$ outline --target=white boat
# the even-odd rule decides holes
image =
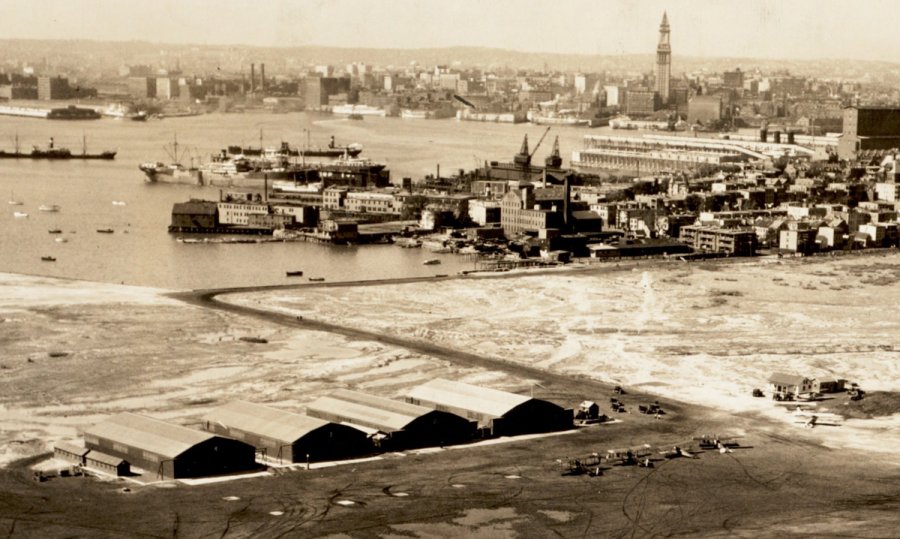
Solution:
[[[51,204],[53,205],[42,205],[38,207],[39,211],[46,212],[57,212],[60,210],[60,206],[55,204]]]
[[[15,218],[26,218],[28,217],[28,213],[22,212],[14,212],[14,214],[13,214]]]
[[[112,205],[119,206],[125,206],[127,202],[115,200],[113,202],[112,200]]]
[[[332,108],[332,113],[337,114],[353,114],[375,116],[386,116],[386,111],[381,108],[364,105],[351,105],[337,105]]]
[[[54,240],[55,242],[60,243],[64,243],[68,242],[68,239],[64,237],[56,237]]]
[[[432,115],[429,111],[425,110],[421,110],[403,109],[401,112],[401,118],[406,119],[428,119],[432,117]]]
[[[436,265],[441,264],[441,260],[434,258],[436,259],[428,259],[423,262],[423,265]]]

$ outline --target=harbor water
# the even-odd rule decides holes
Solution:
[[[193,198],[218,200],[219,189],[197,186],[147,183],[137,165],[147,161],[172,161],[163,148],[177,136],[183,164],[204,161],[224,147],[235,144],[258,146],[275,146],[286,140],[293,145],[325,145],[333,134],[338,144],[360,143],[365,147],[362,156],[386,163],[396,184],[405,176],[418,180],[440,167],[441,175],[450,176],[492,160],[511,160],[527,132],[532,149],[546,128],[530,125],[367,117],[362,122],[323,114],[292,113],[284,114],[247,113],[206,115],[139,122],[117,119],[72,122],[0,116],[0,149],[14,150],[16,136],[23,151],[43,145],[53,136],[56,145],[80,154],[84,140],[88,151],[118,150],[115,161],[0,159],[0,271],[179,289],[295,283],[311,277],[334,281],[452,274],[475,267],[468,257],[386,245],[336,246],[305,243],[182,243],[167,232],[173,203]],[[566,164],[573,150],[583,148],[582,135],[598,132],[587,128],[554,127],[534,155],[537,164],[549,154],[555,135],[560,137],[561,152]],[[39,211],[40,205],[59,205],[59,212]],[[304,271],[303,278],[286,277],[286,271]],[[429,258],[440,258],[441,265],[422,265]],[[6,205],[6,200],[22,201],[22,205]],[[16,212],[28,213],[28,217],[15,217]],[[59,235],[47,232],[59,228]]]

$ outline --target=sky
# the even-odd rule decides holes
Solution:
[[[654,53],[662,11],[668,11],[673,55],[796,59],[839,58],[900,61],[899,1],[887,0],[429,0],[0,0],[0,38],[131,40],[172,43],[290,46],[318,45],[363,48],[425,48],[455,46],[476,46],[538,52],[597,54]]]

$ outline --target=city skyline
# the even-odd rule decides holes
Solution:
[[[673,46],[679,56],[805,59],[836,58],[895,61],[890,52],[900,45],[900,37],[886,25],[871,25],[871,14],[897,11],[896,5],[884,0],[867,1],[865,13],[849,2],[800,0],[791,4],[770,0],[748,2],[692,0],[673,4],[658,0],[591,2],[568,0],[548,4],[528,1],[500,0],[484,5],[465,0],[450,4],[430,1],[286,0],[256,3],[234,0],[221,2],[164,0],[151,4],[130,0],[114,2],[107,0],[39,0],[14,4],[0,21],[3,36],[12,39],[84,39],[102,41],[140,41],[205,45],[298,46],[334,46],[376,49],[409,49],[472,46],[528,52],[607,55],[652,53],[658,40],[658,25],[663,12],[668,12]]]

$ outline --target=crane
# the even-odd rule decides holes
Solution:
[[[532,151],[529,152],[527,134],[525,136],[520,152],[514,156],[514,164],[524,167],[529,167],[533,156],[550,130],[552,126],[548,126],[542,135]]]

